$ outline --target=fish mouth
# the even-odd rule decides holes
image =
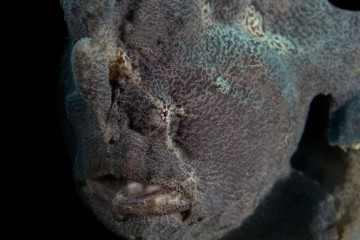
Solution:
[[[101,202],[107,206],[108,211],[110,211],[117,220],[123,220],[126,215],[162,215],[185,211],[190,209],[190,200],[184,192],[168,186],[164,184],[158,184],[142,183],[121,177],[117,178],[113,176],[102,176],[104,177],[92,178],[87,178],[85,181],[85,187],[83,187],[83,192],[87,192],[87,194],[91,196],[90,199],[96,199]]]

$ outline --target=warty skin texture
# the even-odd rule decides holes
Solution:
[[[76,131],[76,140],[70,143],[76,146],[74,165],[74,176],[78,183],[80,194],[96,215],[111,231],[131,239],[218,239],[241,224],[254,213],[261,199],[282,186],[281,181],[308,183],[301,174],[292,172],[289,159],[296,149],[304,127],[310,102],[318,94],[332,95],[331,112],[335,112],[349,101],[349,120],[334,121],[334,128],[347,130],[341,136],[347,136],[352,123],[359,121],[357,102],[349,100],[360,94],[360,13],[339,10],[325,1],[212,1],[193,0],[169,1],[61,0],[70,36],[70,46],[67,54],[68,64],[63,72],[67,118]],[[336,139],[331,143],[349,151],[346,162],[354,167],[347,174],[343,189],[331,194],[325,193],[315,183],[311,183],[321,200],[316,206],[318,210],[311,225],[312,237],[320,239],[324,237],[348,237],[355,231],[359,224],[353,215],[345,227],[342,215],[349,216],[349,203],[356,209],[360,209],[356,193],[359,187],[359,177],[352,171],[359,168],[359,155],[356,149],[360,134],[357,128],[348,141]],[[149,184],[159,184],[182,194],[184,205],[172,207],[166,205],[154,211],[153,199],[149,200],[150,210],[140,210],[124,216],[123,201],[111,184],[114,178]],[[307,239],[299,234],[282,239]],[[298,177],[303,181],[292,181]]]

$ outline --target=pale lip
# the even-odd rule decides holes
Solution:
[[[88,193],[105,202],[109,205],[113,215],[116,219],[121,220],[123,219],[125,215],[162,215],[177,212],[182,212],[190,209],[190,200],[181,192],[170,188],[161,184],[148,184],[137,182],[123,178],[107,177],[109,176],[92,179],[86,179],[86,185]]]

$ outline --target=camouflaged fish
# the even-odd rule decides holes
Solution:
[[[359,234],[360,190],[360,12],[337,9],[327,1],[243,0],[61,0],[70,36],[69,48],[65,55],[68,65],[64,65],[62,76],[67,118],[74,128],[76,138],[67,142],[76,152],[74,159],[74,175],[80,194],[99,220],[111,231],[128,239],[228,239],[237,228],[246,239],[354,239]],[[292,167],[290,161],[302,135],[311,101],[318,95],[331,97],[329,137],[330,144],[342,149],[344,156],[341,161],[349,167],[343,174],[343,181],[331,192],[326,192],[320,185]],[[275,227],[259,238],[265,222],[274,222]],[[264,213],[251,223],[246,223],[259,211]],[[277,209],[263,210],[272,204],[278,204]],[[301,199],[291,210],[292,199]],[[300,228],[296,219],[307,219]],[[301,201],[303,196],[320,201]],[[328,179],[334,178],[329,169]],[[283,223],[275,225],[279,217]],[[297,213],[292,218],[289,212]],[[241,232],[247,226],[247,233]],[[313,215],[309,218],[309,208]]]

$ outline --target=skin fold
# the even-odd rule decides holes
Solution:
[[[168,1],[146,0],[60,0],[69,32],[69,45],[64,55],[63,72],[61,76],[67,121],[63,126],[68,138],[69,149],[73,152],[74,177],[80,194],[99,220],[111,231],[128,239],[353,239],[360,233],[360,222],[356,212],[360,212],[360,154],[360,13],[337,9],[327,1],[213,0],[178,0]],[[309,155],[307,168],[296,167],[296,161],[290,161],[302,136],[312,100],[318,95],[327,96],[329,102],[324,133],[327,137],[323,143],[337,149],[336,165],[331,162],[332,156]],[[129,186],[147,186],[146,194],[133,188],[120,191]],[[310,172],[320,170],[323,174],[321,179]]]

